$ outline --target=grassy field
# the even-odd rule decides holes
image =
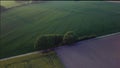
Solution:
[[[45,54],[43,55],[39,53],[37,54],[38,53],[23,56],[22,57],[18,57],[6,60],[0,61],[0,68],[64,68],[57,56],[56,56],[54,52],[50,52],[52,53]]]
[[[36,39],[39,35],[46,34],[51,34],[49,33],[56,34],[63,34],[67,32],[68,31],[72,31],[76,32],[79,36],[89,35],[96,34],[97,36],[101,35],[108,34],[116,32],[120,32],[120,5],[119,3],[101,2],[45,2],[47,3],[33,4],[12,9],[2,13],[1,16],[1,31],[0,42],[1,40],[0,47],[0,58],[8,57],[11,56],[25,53],[34,51],[34,43]]]

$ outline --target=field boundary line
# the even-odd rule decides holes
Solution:
[[[96,37],[97,38],[103,38],[115,35],[120,34],[120,32],[116,32],[116,33],[109,34]]]
[[[0,61],[3,61],[16,58],[25,56],[29,55],[36,54],[40,53],[42,51],[34,51],[36,52],[32,52],[24,54],[19,55],[6,58],[0,59]]]

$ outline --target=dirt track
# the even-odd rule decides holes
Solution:
[[[105,37],[92,39],[84,41],[79,42],[75,44],[73,45],[75,46],[64,46],[56,49],[56,51],[61,60],[65,66],[65,68],[120,68],[120,34],[118,34],[114,35]]]

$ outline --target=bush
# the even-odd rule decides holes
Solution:
[[[40,36],[37,40],[37,41],[35,45],[35,48],[38,50],[42,50],[52,48],[57,47],[62,41],[63,36],[62,35],[54,34],[48,34],[50,35],[46,35]]]
[[[77,41],[78,39],[77,35],[75,35],[75,33],[71,31],[70,31],[66,33],[65,32],[63,39],[63,44],[71,44]]]

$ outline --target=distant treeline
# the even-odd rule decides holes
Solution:
[[[118,0],[14,0],[17,1],[120,1]],[[9,0],[1,0],[4,1],[11,1]]]
[[[37,1],[120,1],[120,0],[13,0],[16,1],[34,1],[32,2]],[[12,1],[10,0],[0,0],[3,1]]]

